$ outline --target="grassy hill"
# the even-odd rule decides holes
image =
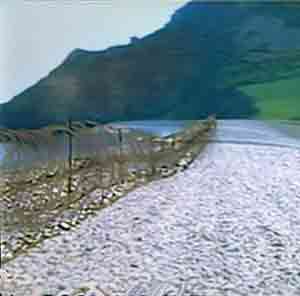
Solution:
[[[292,79],[286,79],[278,80],[273,82],[257,84],[247,86],[239,87],[240,91],[254,99],[255,104],[259,112],[254,117],[261,119],[295,119],[300,120],[300,78],[294,78]]]
[[[170,21],[161,29],[126,45],[117,46],[100,51],[73,50],[58,68],[52,70],[48,75],[7,103],[0,105],[0,125],[12,128],[34,128],[50,124],[65,122],[69,118],[76,120],[96,120],[100,122],[127,120],[161,119],[188,120],[204,118],[213,113],[219,118],[277,118],[290,119],[298,116],[298,104],[297,95],[300,91],[298,83],[293,81],[300,76],[300,3],[282,3],[214,2],[192,1],[175,12]]]

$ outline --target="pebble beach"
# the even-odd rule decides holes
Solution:
[[[3,295],[42,295],[46,293],[53,295],[71,295],[80,289],[86,288],[86,295],[127,295],[131,288],[141,283],[147,285],[154,282],[169,282],[169,296],[176,290],[181,283],[185,283],[184,295],[300,295],[300,177],[300,151],[296,149],[227,144],[209,144],[188,169],[169,178],[156,181],[135,190],[94,217],[90,217],[76,230],[46,241],[39,247],[5,265],[4,270],[9,275],[1,290]]]

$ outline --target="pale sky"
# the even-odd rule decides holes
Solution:
[[[160,28],[167,23],[174,12],[189,1],[178,0],[56,0],[10,0],[0,4],[0,62],[0,102],[7,101],[33,84],[46,75],[54,68],[59,65],[72,50],[76,48],[91,50],[100,50],[115,45],[128,44],[131,36],[142,37]]]

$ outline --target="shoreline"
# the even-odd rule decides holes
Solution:
[[[188,129],[165,138],[154,138],[155,141],[166,143],[168,150],[143,156],[146,167],[134,174],[129,172],[129,167],[120,162],[116,178],[115,173],[116,159],[110,160],[112,168],[108,171],[110,164],[103,168],[102,163],[98,163],[91,159],[86,165],[82,159],[77,163],[78,171],[73,171],[72,184],[72,193],[66,194],[67,187],[66,180],[62,179],[57,170],[46,170],[42,179],[37,179],[35,174],[27,180],[21,182],[19,186],[24,186],[13,188],[11,193],[4,187],[3,205],[5,213],[2,228],[2,237],[1,248],[3,265],[29,250],[38,246],[41,242],[76,228],[88,217],[96,215],[98,211],[102,210],[118,200],[135,188],[158,179],[168,177],[187,168],[204,146],[203,138],[209,136],[203,134],[203,129],[208,132],[209,126],[196,124]],[[180,137],[179,149],[172,148]],[[50,196],[57,196],[56,200],[51,200]],[[84,184],[82,179],[89,175]],[[122,174],[126,167],[126,174]],[[96,171],[100,166],[100,172]]]

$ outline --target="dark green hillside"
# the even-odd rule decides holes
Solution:
[[[76,120],[89,119],[101,121],[151,119],[192,119],[204,117],[215,112],[219,118],[247,118],[259,116],[273,118],[275,113],[269,112],[268,108],[274,109],[274,99],[261,88],[256,92],[246,87],[250,85],[261,85],[279,80],[285,81],[299,77],[300,71],[300,4],[290,3],[210,2],[193,1],[177,11],[165,27],[141,39],[133,38],[131,44],[109,48],[103,51],[91,52],[77,49],[72,52],[60,66],[36,84],[0,107],[0,124],[10,127],[36,127],[55,122],[62,122],[70,117]],[[294,117],[296,99],[292,99],[286,106],[283,114],[286,119]],[[287,85],[282,84],[281,93],[288,93]],[[296,84],[293,92],[296,97],[300,90]],[[280,96],[279,100],[287,100],[286,96]]]

